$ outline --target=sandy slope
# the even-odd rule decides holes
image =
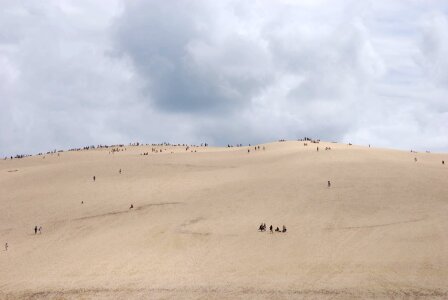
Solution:
[[[198,148],[194,154],[181,147],[163,147],[167,152],[151,153],[150,147],[127,147],[127,151],[111,154],[108,149],[73,152],[14,160],[0,161],[0,298],[32,297],[37,298],[230,298],[360,298],[416,296],[448,297],[448,155],[413,153],[320,142],[318,153],[314,144],[305,147],[301,141],[266,144],[266,151],[247,152],[247,148]],[[260,222],[289,228],[286,234],[257,232]],[[34,235],[34,225],[44,226],[42,234]],[[9,244],[8,252],[3,250],[6,240]],[[327,180],[331,180],[333,186],[327,189]],[[332,151],[324,151],[325,146],[332,146]],[[149,151],[149,156],[140,156],[143,151]]]

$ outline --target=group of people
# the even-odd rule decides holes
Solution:
[[[260,146],[258,145],[259,146],[254,146],[254,149],[255,151],[260,150]],[[265,150],[265,146],[263,146],[262,150],[264,151]],[[248,147],[247,152],[250,153],[250,148],[249,149]],[[249,145],[250,147],[250,144]]]
[[[38,231],[40,235],[42,232],[42,226],[39,226],[38,228],[37,224],[34,228],[34,231],[36,235]]]
[[[267,231],[266,230],[266,226],[268,226],[264,223],[261,223],[258,230],[261,232]],[[286,227],[285,226],[284,224],[281,231],[279,227],[276,227],[275,232],[279,232],[286,233],[287,231]],[[270,233],[274,233],[273,225],[270,225],[269,229],[270,231]]]

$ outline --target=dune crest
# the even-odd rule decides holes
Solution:
[[[108,148],[65,152],[0,161],[0,229],[2,248],[0,252],[0,298],[62,298],[66,299],[91,298],[259,298],[263,299],[288,298],[367,298],[416,297],[448,298],[448,165],[442,164],[447,154],[417,153],[322,142],[284,141],[248,147],[237,147],[127,146],[125,151],[112,152]],[[269,232],[271,223],[273,228],[287,226],[287,232]],[[269,228],[263,232],[257,230],[262,222]],[[42,227],[42,231],[34,233],[35,226]]]

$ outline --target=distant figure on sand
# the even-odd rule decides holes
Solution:
[[[122,172],[121,168],[120,170],[119,168],[119,174],[123,173]]]
[[[97,177],[93,176],[93,180],[95,183],[96,178]]]
[[[443,159],[442,162],[443,166],[445,162],[444,161]]]
[[[82,200],[81,204],[85,203],[83,202]]]
[[[327,184],[328,188],[332,187],[331,186],[331,182],[329,180]]]
[[[417,162],[417,158],[415,156],[414,161]]]
[[[273,227],[274,226],[270,225],[270,232],[273,233]]]
[[[317,153],[319,151],[319,147],[317,147]]]
[[[39,232],[40,235],[42,231],[42,226],[40,226],[38,230]]]
[[[285,226],[283,225],[282,231],[284,234],[287,230]]]
[[[8,243],[6,241],[5,246],[5,251],[9,250],[8,249]]]
[[[129,209],[133,209],[133,207],[134,209],[133,204],[131,204]]]
[[[275,230],[276,232],[280,232],[280,230],[278,226]]]
[[[37,228],[37,224],[34,229],[35,233],[36,234],[37,234],[38,226]]]

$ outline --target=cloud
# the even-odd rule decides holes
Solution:
[[[441,3],[356,1],[186,1],[116,1],[48,1],[44,3],[5,1],[0,16],[0,152],[6,154],[30,152],[92,144],[134,141],[210,142],[215,144],[264,142],[284,138],[314,136],[323,139],[408,149],[448,150],[447,87],[448,45],[447,7]]]

